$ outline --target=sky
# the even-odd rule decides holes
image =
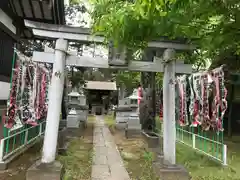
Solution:
[[[91,26],[91,18],[89,14],[90,13],[83,13],[73,8],[73,13],[69,15],[70,14],[66,14],[65,18],[66,20],[66,24],[70,26],[79,27],[90,28]],[[87,56],[94,57],[98,56],[106,58],[108,58],[108,49],[107,49],[101,45],[93,45],[95,44],[88,46],[84,45],[83,52],[82,56]],[[80,4],[80,5],[84,5],[88,10],[89,11],[91,10],[91,6],[88,2],[87,0],[82,0]]]

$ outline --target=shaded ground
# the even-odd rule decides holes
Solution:
[[[114,127],[114,122],[112,117],[110,116],[105,116],[105,122],[109,127],[110,130],[114,137],[115,142],[117,145],[122,157],[124,161],[125,166],[132,180],[158,180],[158,179],[153,172],[152,163],[152,157],[153,157],[151,153],[147,151],[145,144],[141,137],[137,138],[126,139],[123,131],[116,130]]]
[[[26,171],[36,160],[40,158],[40,150],[42,147],[42,143],[38,143],[36,144],[21,156],[20,156],[11,163],[6,171],[0,171],[0,180],[25,180],[26,178]]]
[[[70,176],[70,180],[87,180],[91,175],[91,162],[92,142],[93,126],[92,122],[94,118],[90,116],[89,121],[90,123],[84,133],[83,137],[71,141],[67,157],[58,157],[66,166],[66,173],[65,180]],[[39,142],[29,149],[22,155],[16,159],[9,165],[8,169],[4,171],[0,171],[0,180],[26,180],[26,171],[34,162],[40,158],[41,154],[42,142]],[[82,174],[76,178],[74,175],[78,175]],[[72,152],[75,151],[77,152]]]
[[[64,156],[59,156],[58,158],[65,168],[65,172],[63,180],[90,180],[91,178],[92,161],[93,147],[93,125],[94,117],[90,117],[88,120],[88,126],[86,130],[84,132],[82,137],[79,137],[71,140],[69,145],[68,147],[67,154]]]

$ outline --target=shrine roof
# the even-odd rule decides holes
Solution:
[[[31,29],[25,27],[24,23],[24,19],[33,21],[38,22],[53,24],[65,24],[64,5],[64,0],[1,0],[1,3],[0,8],[13,19],[13,24],[21,30],[20,35],[25,38],[32,38],[33,36]]]
[[[72,92],[67,95],[70,96],[77,97],[82,96],[77,92],[73,92],[72,90]]]
[[[87,81],[85,87],[85,89],[90,90],[104,90],[113,91],[117,90],[116,83],[116,82],[99,81]]]

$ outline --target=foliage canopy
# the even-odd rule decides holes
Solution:
[[[227,49],[233,49],[238,52],[240,41],[239,22],[237,22],[237,17],[240,17],[240,4],[239,0],[230,0],[228,1],[220,0],[141,0],[92,0],[93,6],[92,16],[93,22],[93,28],[94,32],[100,33],[106,37],[106,39],[114,39],[116,44],[124,44],[130,46],[143,46],[149,41],[159,39],[159,37],[167,37],[172,39],[181,37],[193,40],[198,45],[200,49],[205,50],[212,56],[217,54],[221,51]]]

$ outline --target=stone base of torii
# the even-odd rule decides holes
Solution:
[[[34,33],[39,36],[47,37],[49,32],[52,37],[57,39],[54,53],[39,52],[35,52],[33,56],[33,61],[53,63],[53,71],[49,95],[49,103],[43,149],[41,160],[37,162],[27,170],[26,179],[29,180],[60,180],[63,172],[63,167],[59,162],[55,161],[57,146],[58,132],[64,84],[64,70],[66,65],[84,66],[88,67],[105,68],[109,68],[104,59],[97,59],[94,61],[86,57],[80,57],[68,55],[67,51],[68,49],[68,40],[62,39],[67,37],[72,38],[81,38],[85,35],[77,36],[74,34],[68,36],[67,32],[63,33],[59,32],[55,33],[49,29],[45,31],[44,24],[40,26],[41,30],[34,30]],[[156,159],[155,168],[163,180],[178,179],[182,180],[189,179],[189,176],[186,170],[180,166],[176,165],[176,150],[175,145],[176,141],[175,120],[175,73],[190,73],[191,65],[185,65],[181,62],[176,63],[174,59],[175,51],[171,47],[173,45],[168,43],[163,55],[163,62],[157,62],[157,57],[154,62],[145,62],[137,61],[130,64],[126,68],[130,70],[141,71],[164,72],[163,87],[163,107],[169,107],[163,109],[164,113],[163,122],[163,156],[161,155]],[[57,27],[61,30],[65,29]],[[179,48],[182,48],[178,45]]]

